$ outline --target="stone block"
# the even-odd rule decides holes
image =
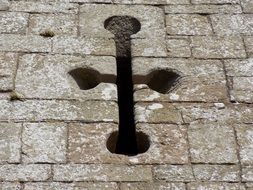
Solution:
[[[68,156],[69,160],[73,163],[111,163],[124,162],[121,155],[111,154],[107,148],[107,140],[109,136],[113,131],[118,130],[118,126],[115,124],[108,124],[104,123],[96,124],[76,124],[74,123],[69,125],[69,149]]]
[[[195,4],[239,4],[240,2],[240,0],[192,0],[192,3]]]
[[[11,12],[1,12],[0,15],[0,33],[4,33],[21,34],[25,34],[27,30],[28,22],[28,20],[29,14],[25,13]]]
[[[78,4],[73,3],[55,2],[45,2],[33,1],[35,2],[27,1],[12,1],[10,5],[10,11],[22,12],[26,12],[35,13],[33,12],[40,13],[67,13],[71,14],[72,13],[77,14],[78,12]]]
[[[180,57],[180,58],[184,57],[186,58],[191,56],[190,44],[188,40],[186,39],[168,39],[166,40],[168,55],[170,57]]]
[[[227,76],[232,77],[253,77],[252,68],[253,70],[253,58],[248,58],[250,59],[234,60],[224,60],[225,65],[226,69]]]
[[[137,79],[141,76],[145,76],[155,70],[165,70],[172,71],[180,75],[179,81],[175,82],[175,86],[166,93],[165,94],[159,93],[153,90],[149,89],[147,85],[140,85],[136,86],[134,95],[136,101],[192,101],[215,102],[219,102],[227,99],[227,92],[226,81],[224,73],[223,66],[221,62],[216,60],[203,60],[181,59],[174,59],[152,58],[134,58],[132,63],[133,65],[133,70],[134,80],[137,83],[142,83]]]
[[[167,3],[167,1],[165,0],[152,0],[154,1],[146,0],[132,0],[132,3],[135,4],[144,4],[159,5],[163,5]]]
[[[26,163],[62,163],[66,162],[67,132],[66,124],[62,123],[26,123],[23,130],[22,135],[22,143],[23,141],[22,152],[23,154],[22,161]]]
[[[48,121],[52,120],[63,121],[75,121],[96,122],[107,122],[109,121],[114,122],[118,122],[118,107],[117,103],[108,101],[76,101],[54,100],[37,100],[15,101],[11,102],[4,100],[0,100],[0,121],[8,121],[12,120],[19,121]]]
[[[80,32],[82,36],[109,37],[113,37],[113,34],[104,28],[104,21],[109,18],[116,15],[118,16],[123,15],[127,15],[136,18],[141,24],[141,30],[136,34],[131,36],[134,38],[160,38],[158,37],[165,38],[164,23],[163,14],[164,14],[162,9],[158,7],[139,5],[134,5],[130,6],[126,5],[114,5],[92,4],[81,5],[80,12]]]
[[[66,1],[77,3],[113,3],[113,0],[68,0]]]
[[[190,4],[190,0],[166,0],[166,4]]]
[[[117,184],[113,182],[109,183],[104,183],[96,182],[98,183],[91,182],[93,183],[83,182],[69,183],[51,182],[38,182],[34,183],[28,182],[30,183],[25,183],[24,190],[43,190],[47,189],[54,190],[82,190],[86,189],[91,190],[118,190],[118,186]]]
[[[253,59],[249,58],[251,59],[237,60],[225,60],[226,73],[227,75],[230,79],[230,98],[232,101],[239,102],[249,102],[247,103],[253,102],[253,94],[248,92],[253,92],[252,83],[253,85],[253,74],[251,71],[253,68]]]
[[[253,13],[253,2],[250,0],[241,0],[241,3],[243,8],[243,12],[246,13]]]
[[[192,182],[187,184],[188,190],[204,189],[205,190],[219,190],[223,189],[230,190],[246,190],[243,184],[237,183],[218,183],[202,182]]]
[[[166,57],[167,55],[166,44],[164,43],[164,39],[160,38],[156,39],[135,39],[131,40],[131,51],[132,57]],[[152,42],[152,46],[150,45],[151,40]]]
[[[252,103],[253,101],[253,77],[233,77],[232,82],[233,86],[231,90],[230,91],[231,100],[237,102],[241,102]]]
[[[253,33],[253,15],[249,14],[239,14],[229,15],[231,14],[223,15],[218,14],[216,15],[211,15],[212,25],[214,29],[214,32],[219,35],[238,35],[242,34],[247,35],[252,35]]]
[[[27,53],[36,52],[40,53],[39,52],[43,53],[50,52],[51,50],[51,46],[52,44],[51,39],[47,39],[40,36],[32,35],[25,35],[5,34],[0,34],[0,51],[7,52],[5,51],[11,52],[9,51],[18,52],[29,52]]]
[[[144,166],[140,165],[136,166],[118,165],[103,165],[99,164],[93,165],[95,164],[88,165],[72,164],[70,165],[56,165],[53,167],[54,171],[54,174],[53,179],[57,181],[99,181],[104,182],[104,181],[108,182],[113,181],[117,182],[122,181],[120,182],[128,181],[128,182],[132,181],[136,181],[137,178],[139,182],[144,181],[151,181],[152,177],[151,168],[150,166]]]
[[[49,179],[51,174],[51,169],[50,165],[46,164],[40,164],[32,165],[34,164],[25,165],[21,164],[23,165],[0,165],[0,180],[3,181],[44,181]]]
[[[184,183],[175,183],[159,182],[155,182],[153,183],[122,183],[120,186],[121,190],[164,190],[168,189],[175,190],[187,190],[184,188],[186,188]]]
[[[252,164],[253,162],[253,130],[252,125],[249,125],[239,124],[235,126],[236,131],[238,143],[240,147],[239,151],[240,153],[240,155],[241,163],[245,165]]]
[[[253,168],[251,164],[250,166],[246,166],[242,167],[242,181],[245,182],[253,182]]]
[[[238,13],[242,13],[242,9],[240,5],[232,4],[220,4],[222,5],[210,4],[207,5],[203,4],[195,4],[193,5],[169,5],[165,6],[165,13],[172,14],[178,13],[189,14],[193,14],[191,13],[198,14],[219,14],[223,13],[227,14],[231,13],[232,14]]]
[[[227,37],[223,36],[224,37],[210,36],[194,36],[196,37],[192,37],[192,44],[191,42],[193,56],[197,58],[245,58],[246,54],[243,43],[242,38],[238,36],[231,36]]]
[[[49,31],[56,35],[67,35],[72,36],[70,35],[76,36],[77,34],[77,15],[73,14],[34,14],[30,16],[29,29],[29,33],[36,34],[41,34],[41,35],[46,32]]]
[[[190,149],[191,159],[193,163],[238,163],[236,151],[236,143],[233,128],[229,126],[213,123],[208,124],[208,123],[203,124],[201,123],[192,123],[189,127],[188,136]]]
[[[205,181],[210,181],[208,182],[214,181],[219,182],[223,181],[226,182],[239,182],[240,180],[240,169],[238,165],[208,165],[202,164],[204,165],[193,165],[193,169],[194,175],[196,178],[196,180]]]
[[[21,154],[20,156],[21,150],[21,124],[9,123],[0,123],[0,163],[18,163],[20,162]]]
[[[10,182],[0,182],[0,189],[3,190],[13,190],[13,189],[17,190],[21,190],[21,184],[17,182],[12,183]]]
[[[210,23],[208,21],[207,17],[205,16],[194,14],[186,15],[188,14],[178,14],[172,15],[174,14],[168,14],[170,15],[166,15],[166,24],[167,34],[172,35],[211,35],[212,33],[212,31]]]
[[[135,118],[136,122],[145,123],[163,123],[178,124],[183,122],[180,112],[171,104],[167,103],[137,103],[135,106]]]
[[[187,182],[194,181],[194,179],[193,172],[190,166],[186,165],[156,165],[158,166],[154,166],[154,178],[157,180],[165,180],[169,182]]]
[[[215,122],[223,124],[245,123],[253,123],[253,110],[252,106],[247,106],[242,104],[232,105],[221,103],[205,104],[194,104],[191,103],[187,104],[173,104],[178,110],[182,112],[182,116],[185,123],[198,122],[200,121],[204,123],[209,122]]]
[[[113,132],[118,131],[118,126],[113,124],[104,124],[74,124],[70,125],[69,130],[69,153],[68,157],[72,163],[108,163],[113,164],[117,163],[138,164],[153,164],[162,163],[179,164],[188,163],[188,148],[186,138],[186,128],[183,126],[171,125],[167,124],[138,124],[136,128],[138,133],[139,132],[146,134],[149,138],[150,147],[147,152],[140,154],[131,157],[117,154],[113,154],[109,152],[107,148],[108,142],[109,137]],[[109,143],[115,143],[116,146],[116,140]],[[145,139],[140,139],[142,143]]]
[[[87,55],[91,55],[110,56],[115,56],[116,52],[116,50],[115,43],[113,39],[99,38],[79,37],[72,37],[62,36],[53,39],[53,51],[54,53],[65,54],[70,54]]]
[[[10,0],[1,0],[0,3],[0,11],[5,11],[9,9],[10,2],[8,1]]]
[[[245,47],[246,45],[246,51],[249,57],[253,57],[253,37],[249,36],[245,36],[247,37],[244,37]]]
[[[14,89],[14,79],[17,67],[17,54],[11,53],[0,53],[0,87],[0,91],[10,91]]]
[[[74,79],[69,73],[71,70],[79,68],[88,69],[92,69],[98,72],[100,76],[96,76],[100,79],[102,75],[112,79],[113,83],[116,79],[116,61],[114,57],[104,56],[99,57],[95,56],[89,56],[85,57],[66,55],[46,55],[28,54],[21,57],[19,63],[19,67],[16,79],[16,92],[22,94],[25,98],[56,99],[68,99],[72,100],[74,99],[79,100],[83,99],[88,100],[117,100],[117,89],[116,84],[104,83],[102,82],[92,89],[82,90]]]

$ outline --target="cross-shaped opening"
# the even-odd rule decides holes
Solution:
[[[117,76],[116,82],[117,86],[118,94],[119,120],[119,130],[111,134],[107,141],[107,148],[112,153],[121,154],[129,156],[132,156],[146,152],[149,148],[150,144],[149,136],[142,132],[136,132],[134,111],[133,84],[147,84],[151,89],[164,94],[169,93],[175,86],[180,78],[180,75],[173,71],[160,69],[161,70],[155,70],[151,72],[146,76],[132,76],[131,38],[131,35],[137,33],[141,28],[140,22],[135,18],[128,16],[113,16],[104,21],[104,27],[112,33],[113,33],[116,46]],[[99,72],[92,69],[78,68],[68,72],[75,80],[80,88],[84,90],[88,90],[97,86],[101,82],[114,83],[113,77],[109,75],[101,75]]]

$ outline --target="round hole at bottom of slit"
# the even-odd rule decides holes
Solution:
[[[135,156],[139,154],[141,154],[147,152],[150,147],[150,140],[149,136],[142,132],[136,132],[136,137],[137,143],[138,153],[134,155],[125,155],[128,156]],[[118,138],[118,131],[113,131],[109,136],[106,143],[106,146],[109,151],[110,152],[114,154],[118,154],[116,152],[116,146]]]

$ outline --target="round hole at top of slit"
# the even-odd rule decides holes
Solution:
[[[73,78],[74,79],[81,90],[88,90],[96,87],[100,82],[100,73],[97,71],[92,69],[86,68],[77,68],[75,69],[70,71],[69,73]]]
[[[175,89],[175,88],[179,83],[179,81],[181,77],[179,74],[173,71],[169,70],[164,70],[160,69],[162,70],[155,70],[148,74],[147,78],[148,80],[147,84],[149,87],[151,89],[160,93],[165,94],[169,93],[170,92]]]
[[[135,18],[130,16],[112,16],[105,20],[104,24],[104,28],[111,32],[112,33],[117,36],[130,36],[133,34],[135,34],[140,31],[141,27],[141,25],[139,21]]]

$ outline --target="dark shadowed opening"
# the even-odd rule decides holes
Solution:
[[[149,87],[151,89],[160,93],[164,94],[168,93],[172,90],[173,90],[176,84],[178,84],[179,79],[181,78],[180,75],[172,71],[164,70],[155,70],[148,74],[147,79],[147,84]]]
[[[145,152],[149,150],[150,145],[150,141],[149,136],[142,132],[136,132],[136,136],[137,144],[138,154],[146,153]],[[111,133],[108,139],[107,138],[107,143],[106,145],[108,150],[112,153],[116,153],[116,145],[118,137],[118,132],[116,131],[112,133]],[[128,154],[128,156],[134,156],[137,154]]]
[[[78,85],[80,89],[84,90],[88,90],[93,88],[97,86],[100,82],[100,73],[97,71],[91,69],[83,68],[78,68],[69,72],[69,73],[74,79]]]
[[[107,19],[104,23],[104,27],[112,33],[114,34],[114,38],[116,46],[117,75],[117,79],[116,81],[118,93],[119,120],[119,126],[118,135],[113,137],[115,140],[109,140],[109,144],[108,149],[113,153],[127,155],[137,155],[140,151],[138,146],[135,126],[134,111],[133,86],[132,72],[131,43],[131,35],[137,33],[141,29],[141,25],[139,21],[135,18],[128,16],[114,16]],[[114,148],[110,147],[114,146]]]

